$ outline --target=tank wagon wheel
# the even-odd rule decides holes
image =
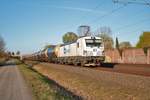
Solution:
[[[60,64],[63,64],[63,61],[61,61]]]
[[[84,67],[85,67],[85,62],[83,62],[85,61],[81,62],[81,66]]]
[[[96,63],[95,67],[97,67],[101,65],[100,63],[102,63],[98,60],[95,60],[94,63],[95,65]]]
[[[76,62],[73,63],[74,66],[78,66],[78,63]]]

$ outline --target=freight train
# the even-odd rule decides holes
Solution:
[[[31,55],[27,55],[22,57],[22,59],[27,60],[34,60],[38,61],[55,63],[64,64],[69,64],[85,66],[93,66],[100,65],[103,61],[104,63],[105,58],[104,53],[104,44],[101,38],[100,37],[92,36],[84,36],[86,37],[81,37],[76,41],[72,43],[58,45],[52,46],[51,47],[39,52],[37,52]]]

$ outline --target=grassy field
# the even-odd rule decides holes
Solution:
[[[81,99],[81,98],[75,95],[68,91],[64,88],[60,86],[55,82],[42,75],[34,70],[30,67],[30,69],[27,65],[23,64],[20,64],[22,65],[18,65],[18,66],[24,77],[27,82],[31,88],[34,96],[35,96],[36,100],[76,100]]]
[[[41,63],[39,64],[34,66],[33,68],[44,75],[48,76],[49,78],[54,80],[56,81],[63,86],[67,88],[71,91],[81,96],[86,100],[150,100],[150,78],[141,76],[132,75],[117,73],[107,72],[105,71],[93,70],[89,68],[74,67],[72,66],[45,63]]]

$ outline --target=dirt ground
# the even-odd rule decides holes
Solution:
[[[0,100],[33,100],[32,94],[31,93],[22,76],[16,65],[8,64],[9,65],[1,66],[0,67]]]
[[[41,63],[36,65],[35,64],[34,69],[47,76],[51,79],[55,81],[62,86],[78,95],[82,96],[84,99],[93,100],[150,100],[150,77],[148,77],[136,75],[125,74],[112,72],[97,70],[90,68],[75,67],[67,65],[60,65],[45,63]]]

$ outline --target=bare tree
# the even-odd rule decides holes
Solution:
[[[98,28],[95,33],[95,35],[104,34],[106,34],[110,36],[112,35],[112,31],[110,27],[104,26],[99,28]]]
[[[5,55],[5,51],[4,53],[5,49],[5,43],[2,37],[0,35],[0,57],[4,57]]]
[[[17,50],[16,55],[20,55],[20,51],[18,51]]]
[[[5,48],[5,43],[2,37],[0,35],[0,52],[4,52]]]
[[[98,36],[99,36],[103,39],[105,50],[112,49],[114,44],[113,38],[111,36],[112,32],[110,28],[111,27],[107,27],[103,26],[105,27],[101,27],[96,30],[95,35]]]
[[[105,50],[112,49],[113,49],[114,42],[112,38],[113,37],[108,36],[110,35],[104,34],[99,34],[98,37],[99,35],[102,39],[104,43],[104,46]]]

